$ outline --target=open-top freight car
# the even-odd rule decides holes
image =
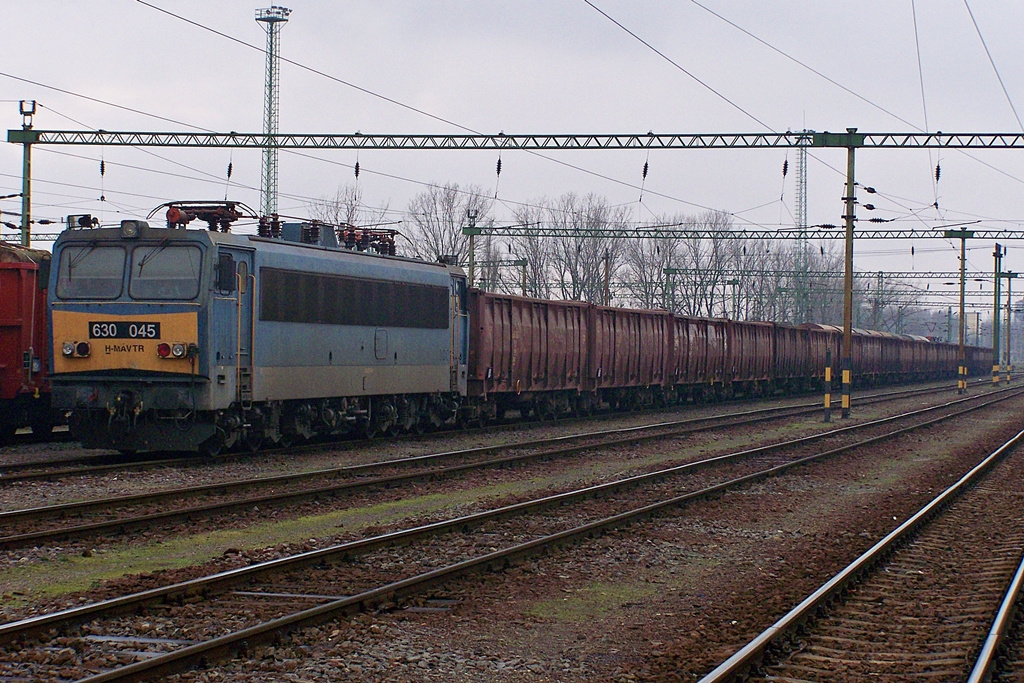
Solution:
[[[51,408],[49,383],[47,373],[49,358],[46,322],[46,303],[50,256],[48,252],[0,242],[0,443],[10,437],[18,428],[30,426],[36,435],[50,434],[58,416]]]

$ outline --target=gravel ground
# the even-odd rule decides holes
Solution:
[[[716,501],[610,534],[497,574],[460,582],[434,593],[423,609],[386,611],[294,635],[291,642],[257,652],[254,660],[182,675],[174,680],[199,681],[273,680],[488,681],[696,680],[969,469],[979,455],[1019,430],[1020,399],[980,418],[939,427],[874,448],[870,453],[840,458],[724,496]]]
[[[182,680],[253,680],[333,680],[692,680],[735,649],[889,529],[965,469],[982,443],[994,440],[1020,413],[1021,401],[999,411],[1000,417],[974,420],[963,426],[932,428],[927,436],[914,436],[877,448],[872,455],[837,459],[700,506],[700,513],[681,512],[641,526],[628,528],[496,575],[460,582],[407,609],[388,611],[297,634],[290,642],[257,653],[257,661],[183,675]],[[98,598],[322,545],[327,539],[311,538],[264,549],[232,548],[204,566],[117,579],[86,593],[48,603]],[[367,461],[381,458],[382,453],[409,454],[409,447],[432,451],[462,447],[478,438],[461,435],[403,448],[376,443],[359,452]],[[541,488],[547,477],[567,477],[565,468],[544,467],[527,472]],[[301,457],[300,469],[325,466],[315,459],[336,457],[325,453]],[[712,433],[699,450],[711,450],[730,441]],[[528,436],[551,431],[582,431],[543,425]],[[254,460],[256,468],[297,466],[297,462],[269,464]],[[639,423],[637,416],[623,416],[620,426]],[[508,441],[522,440],[521,434],[507,432]],[[762,429],[765,441],[779,438]],[[855,413],[862,420],[874,408]],[[793,426],[781,431],[792,437]]]

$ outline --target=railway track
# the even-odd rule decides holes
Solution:
[[[515,445],[497,445],[291,474],[225,482],[10,511],[0,512],[0,549],[42,546],[101,535],[114,535],[149,527],[249,510],[294,505],[309,501],[399,486],[417,482],[450,478],[487,467],[504,467],[540,459],[565,457],[596,449],[633,444],[650,440],[674,438],[697,432],[799,416],[818,411],[820,407],[794,406],[741,411],[705,418],[691,418],[625,429],[617,429],[522,442]],[[892,393],[863,399],[861,404],[892,400]],[[844,430],[830,430],[810,439],[823,439]]]
[[[1019,514],[1024,493],[1024,432],[1019,433],[938,497],[800,603],[796,607],[700,681],[706,683],[733,681],[878,681],[963,680],[980,683],[991,668],[1022,580],[1022,549],[1024,545],[1024,521]]]
[[[865,432],[869,435],[808,452],[809,440],[797,440],[639,475],[411,529],[405,529],[157,589],[0,626],[0,676],[49,680],[61,672],[79,677],[94,674],[90,681],[138,680],[201,665],[242,652],[242,656],[296,628],[317,625],[372,606],[392,607],[400,600],[428,601],[443,593],[443,584],[470,572],[502,567],[564,543],[580,540],[734,488],[744,487],[802,466],[963,415],[1019,393],[958,401],[938,417],[935,409],[914,412],[912,423],[892,430],[893,422],[908,420],[908,414],[844,428],[844,435]]]
[[[204,466],[214,462],[228,462],[254,457],[251,453],[230,452],[213,457],[177,456],[160,453],[126,454],[107,451],[99,453],[66,457],[52,457],[0,463],[0,486],[33,481],[58,481],[67,477],[100,475],[112,472],[138,472],[164,467]],[[357,448],[365,445],[365,441],[316,442],[286,449],[278,448],[261,450],[260,455],[271,456],[315,451],[327,448]],[[858,401],[873,401],[884,396],[899,397],[951,391],[947,385],[929,385],[906,390],[868,394],[856,397]],[[595,421],[619,418],[622,413],[607,413],[587,418],[567,418],[530,424],[587,424]],[[521,430],[524,423],[509,423],[465,430],[460,432],[467,435],[496,433],[511,430]],[[388,438],[393,443],[423,439],[421,435],[410,434]],[[819,400],[797,404],[811,411],[822,408]],[[984,388],[990,384],[980,379],[976,386]],[[50,439],[64,441],[70,440],[70,434],[64,430],[65,439]],[[647,412],[664,413],[664,408]]]

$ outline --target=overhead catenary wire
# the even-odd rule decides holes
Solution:
[[[927,101],[925,90],[923,67],[921,56],[920,39],[916,8],[916,0],[911,0],[912,19],[916,53],[919,85],[924,126],[924,130],[930,130],[928,118]],[[934,165],[935,171],[931,183],[933,190],[934,203],[933,205],[936,210],[936,216],[941,217],[938,211],[938,185],[940,174],[940,163],[937,159],[941,156],[937,151],[934,159],[930,148],[928,151],[929,169]]]
[[[710,209],[710,207],[701,206],[699,205],[695,205],[691,204],[691,206],[695,206],[697,208],[706,209]],[[640,188],[643,192],[643,184],[642,182]],[[497,193],[497,182],[496,184],[496,195]],[[309,158],[316,159],[315,157],[311,157]],[[754,225],[753,221],[747,221],[753,223]],[[323,159],[318,161],[324,161]],[[674,197],[670,199],[675,199]],[[142,3],[145,4],[149,3]],[[415,182],[417,181],[412,181]]]
[[[1016,120],[1020,129],[1024,132],[1024,124],[1019,116],[1003,80],[998,68],[985,40],[974,14],[967,0],[963,0],[966,9],[970,17],[972,23],[981,42],[990,64]]]

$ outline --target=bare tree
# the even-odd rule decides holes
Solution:
[[[549,276],[552,269],[552,258],[553,246],[551,240],[534,235],[514,238],[510,241],[511,253],[527,262],[526,289],[529,296],[548,299],[552,297],[552,286]],[[523,225],[540,225],[546,220],[546,211],[539,205],[521,206],[515,213],[516,222]]]
[[[616,275],[622,250],[622,241],[598,236],[595,231],[606,229],[625,229],[629,210],[622,207],[611,207],[606,200],[591,194],[581,198],[574,193],[568,193],[547,205],[548,220],[551,226],[561,229],[565,235],[554,239],[551,257],[558,292],[563,299],[579,300],[600,303],[604,300],[604,291],[606,260],[612,279]]]
[[[337,191],[333,197],[316,199],[307,206],[311,218],[336,226],[349,225],[364,227],[385,223],[387,214],[389,210],[389,203],[376,207],[368,207],[362,202],[363,196],[362,189],[356,185],[344,185],[339,187]]]
[[[644,308],[665,308],[675,311],[671,284],[677,276],[664,274],[665,268],[676,268],[682,266],[678,254],[679,247],[677,238],[640,238],[626,241],[623,248],[623,270],[626,278],[625,287],[632,303]],[[681,215],[673,217],[658,217],[651,223],[655,225],[676,224],[686,221]]]
[[[713,234],[709,238],[685,237],[679,241],[678,255],[686,275],[676,281],[677,310],[687,315],[702,316],[720,315],[724,313],[724,280],[722,272],[726,261],[725,243],[727,238]],[[722,212],[709,211],[697,217],[684,220],[684,224],[690,229],[718,233],[725,233],[732,228],[731,216]]]
[[[412,225],[408,237],[412,245],[414,255],[424,260],[435,261],[443,257],[451,259],[458,263],[468,263],[469,249],[468,237],[461,232],[470,212],[475,212],[477,226],[490,225],[491,200],[479,186],[472,185],[461,188],[456,182],[442,185],[432,185],[411,199],[407,209]]]

